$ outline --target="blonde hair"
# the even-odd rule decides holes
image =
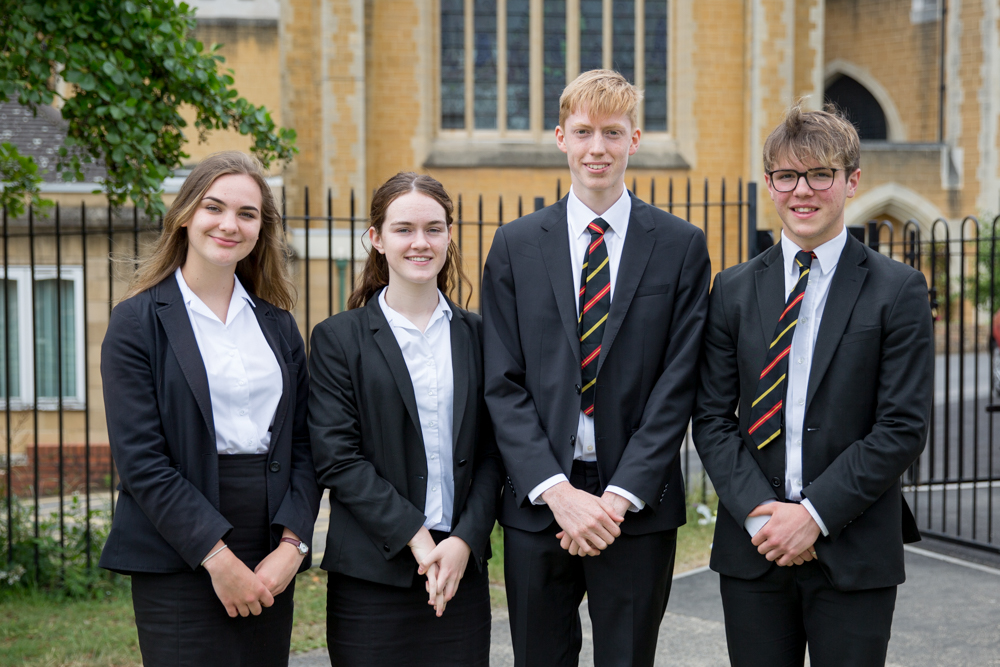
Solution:
[[[860,140],[857,130],[833,104],[827,104],[823,110],[804,111],[802,107],[805,99],[801,99],[788,109],[782,121],[766,139],[763,149],[764,170],[768,172],[773,170],[777,162],[784,158],[792,158],[800,162],[811,158],[828,167],[843,169],[848,177],[860,167]]]
[[[370,226],[381,236],[388,208],[397,198],[411,192],[417,192],[434,200],[444,209],[446,225],[450,228],[453,222],[453,204],[442,184],[431,176],[408,172],[399,172],[381,185],[373,195],[370,208]],[[358,284],[348,300],[347,309],[355,309],[363,306],[380,290],[389,284],[389,271],[387,258],[374,247],[370,247],[368,258],[359,278]],[[465,307],[471,298],[471,283],[463,271],[460,250],[453,237],[449,243],[444,264],[437,277],[437,288],[449,298],[454,298],[454,292],[461,282],[470,287]]]
[[[285,310],[293,309],[296,297],[296,289],[289,276],[287,264],[289,254],[282,227],[282,220],[273,195],[266,181],[264,168],[257,158],[238,151],[224,151],[210,155],[192,170],[182,185],[175,200],[164,217],[163,230],[153,247],[151,254],[141,262],[123,299],[136,295],[156,285],[169,276],[186,261],[188,245],[187,230],[182,226],[191,220],[205,195],[217,178],[226,175],[245,175],[253,179],[260,189],[262,202],[260,235],[251,253],[237,264],[236,275],[248,291]]]
[[[638,105],[643,99],[643,92],[624,78],[620,73],[611,70],[599,69],[582,73],[565,88],[560,97],[559,125],[564,126],[567,118],[574,112],[585,110],[593,117],[604,118],[620,114],[627,115],[633,130],[638,127]]]

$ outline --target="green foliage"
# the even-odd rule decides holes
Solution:
[[[97,564],[110,527],[109,511],[90,509],[90,533],[89,546],[92,566],[87,568],[88,539],[86,526],[88,514],[79,496],[73,496],[65,511],[63,545],[59,539],[59,512],[39,517],[37,538],[35,532],[33,507],[23,503],[14,497],[12,501],[10,527],[5,520],[0,525],[0,544],[7,558],[8,531],[12,530],[13,544],[9,559],[0,560],[0,598],[20,589],[32,588],[61,597],[79,598],[102,597],[123,584],[123,577],[98,568]],[[38,555],[37,566],[35,558],[36,550]]]
[[[40,197],[38,186],[42,179],[38,171],[38,167],[30,156],[22,156],[15,145],[6,142],[0,144],[0,184],[6,184],[0,187],[0,207],[6,207],[9,214],[15,217],[22,215],[27,201],[31,201],[37,208],[43,208],[50,203]]]
[[[104,189],[112,204],[119,207],[128,199],[154,214],[164,211],[160,195],[162,181],[189,156],[183,152],[185,123],[177,108],[188,104],[196,113],[195,127],[201,140],[209,130],[232,129],[253,137],[252,150],[264,163],[290,160],[296,151],[294,130],[276,127],[268,111],[237,95],[231,74],[218,71],[219,44],[206,48],[191,37],[195,26],[194,11],[186,4],[169,0],[0,0],[0,101],[15,100],[33,109],[63,98],[62,116],[69,124],[67,138],[56,167],[64,180],[83,180],[82,164],[98,160],[108,169]],[[0,171],[0,178],[9,183],[0,196],[7,201],[33,193],[26,181],[38,174],[26,166],[17,178]],[[72,86],[73,93],[62,97],[54,86],[56,73]]]
[[[987,213],[980,217],[981,224],[980,241],[976,243],[977,263],[977,270],[969,280],[966,286],[966,296],[980,307],[996,310],[1000,309],[1000,239],[997,235],[1000,231],[1000,216],[995,217]]]

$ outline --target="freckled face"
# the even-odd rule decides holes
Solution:
[[[187,229],[188,251],[185,267],[189,264],[218,267],[235,267],[238,262],[250,254],[258,239],[261,226],[262,195],[257,183],[249,176],[242,174],[223,175],[215,180],[198,205],[191,219],[182,225]]]
[[[412,191],[395,199],[386,210],[386,216],[380,233],[373,228],[369,228],[369,237],[374,248],[386,257],[390,276],[390,285],[395,281],[421,285],[429,283],[436,286],[438,276],[444,265],[451,236],[451,228],[447,225],[444,207],[432,198],[416,191]]]
[[[586,203],[588,195],[604,200],[619,197],[624,183],[624,175],[629,157],[635,153],[639,146],[640,130],[632,127],[626,113],[603,118],[592,117],[587,111],[576,111],[568,116],[563,126],[557,127],[555,131],[558,146],[568,157],[574,191]]]
[[[853,197],[859,184],[860,168],[849,174],[841,169],[834,173],[834,181],[831,189],[818,191],[810,188],[805,178],[800,178],[791,192],[780,192],[775,189],[770,176],[765,175],[771,199],[783,224],[783,230],[786,236],[803,250],[812,250],[837,236],[844,227],[844,211],[847,198]],[[787,169],[803,172],[815,168],[832,166],[822,164],[810,157],[801,162],[793,158],[785,157],[777,162],[772,171]]]

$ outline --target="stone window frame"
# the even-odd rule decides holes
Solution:
[[[86,406],[84,327],[84,286],[82,266],[35,265],[33,280],[31,266],[10,265],[5,272],[0,266],[0,280],[9,280],[16,283],[17,298],[18,366],[18,395],[10,397],[10,410],[29,410],[35,407],[33,403],[34,391],[33,327],[32,311],[34,282],[57,279],[73,282],[74,321],[73,325],[75,382],[73,387],[63,388],[62,407],[66,410],[84,410]],[[45,411],[55,411],[59,409],[59,398],[38,396],[37,409]],[[0,395],[0,409],[6,408],[7,398]],[[4,345],[3,333],[0,329],[0,346]],[[0,294],[0,309],[3,302]]]

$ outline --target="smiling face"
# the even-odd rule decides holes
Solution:
[[[370,228],[369,235],[373,247],[386,258],[389,270],[389,286],[395,283],[407,283],[411,286],[421,285],[433,289],[437,289],[437,278],[445,263],[452,231],[446,222],[446,214],[444,208],[432,198],[417,191],[412,191],[396,198],[387,208],[381,230]]]
[[[576,110],[567,117],[563,125],[558,126],[555,131],[558,147],[567,154],[574,192],[581,201],[597,214],[602,214],[620,197],[624,186],[624,175],[629,157],[635,153],[639,146],[640,130],[632,127],[627,115],[623,113],[603,118],[592,118],[586,110]]]
[[[765,174],[770,196],[783,223],[783,231],[788,238],[803,250],[810,251],[837,236],[844,227],[844,211],[846,199],[854,196],[860,179],[860,168],[849,174],[842,168],[834,173],[833,186],[827,190],[816,191],[810,188],[805,178],[800,178],[794,190],[787,192],[779,192],[774,187],[770,176]],[[814,168],[839,166],[822,164],[815,159],[807,158],[802,161],[785,156],[772,165],[772,171],[787,169],[803,172]]]
[[[200,201],[190,220],[181,226],[187,228],[188,253],[185,263],[185,270],[208,271],[214,272],[219,269],[235,270],[236,264],[250,254],[256,244],[261,228],[262,195],[257,183],[249,176],[242,174],[222,175],[214,181]]]

